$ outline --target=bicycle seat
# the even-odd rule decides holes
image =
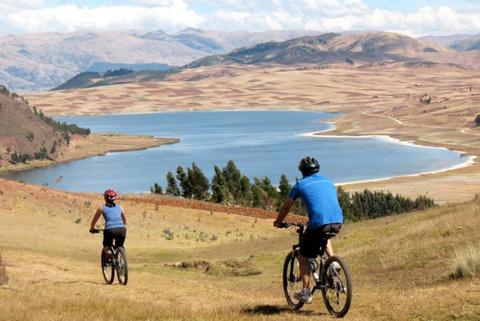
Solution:
[[[335,237],[337,233],[335,232],[326,232],[324,233],[325,239],[329,239]]]

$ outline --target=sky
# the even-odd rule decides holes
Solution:
[[[110,0],[63,1],[57,0],[0,0],[0,35],[39,32],[71,32],[83,30],[98,30],[153,29],[171,33],[190,27],[206,30],[233,31],[298,30],[312,30],[324,32],[340,32],[353,30],[386,31],[398,32],[412,36],[463,34],[480,34],[480,0],[432,1],[433,0],[401,1],[360,0],[264,0],[260,1],[248,0],[123,0],[116,1]]]

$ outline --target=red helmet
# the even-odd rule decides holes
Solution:
[[[110,189],[109,189],[104,192],[104,197],[107,202],[114,202],[116,199],[117,194],[114,190]]]

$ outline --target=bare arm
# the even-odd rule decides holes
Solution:
[[[278,215],[276,220],[274,222],[274,226],[279,227],[283,222],[283,221],[288,214],[291,207],[295,201],[295,200],[289,197],[285,202]]]
[[[91,222],[90,229],[91,232],[94,229],[97,222],[99,218],[103,213],[103,210],[100,208],[98,208]]]
[[[123,207],[121,207],[121,214],[122,220],[124,225],[127,225],[127,222],[125,214]]]

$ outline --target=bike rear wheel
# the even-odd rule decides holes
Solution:
[[[302,291],[303,285],[301,277],[300,272],[298,257],[298,251],[292,251],[286,256],[283,269],[283,287],[285,296],[289,307],[296,310],[300,309],[305,303],[299,300],[294,297],[295,293]]]
[[[113,265],[113,252],[111,248],[109,248],[109,249],[105,251],[106,250],[102,249],[101,256],[101,266],[104,279],[107,284],[112,284],[114,280],[114,273],[115,271]]]
[[[344,317],[350,308],[352,297],[352,280],[348,266],[342,258],[336,256],[332,256],[326,260],[321,277],[323,287],[321,288],[324,302],[329,313],[337,317]]]
[[[118,249],[117,247],[117,262],[116,266],[117,276],[119,283],[123,285],[126,285],[128,281],[128,263],[125,249],[123,247],[119,247]]]

